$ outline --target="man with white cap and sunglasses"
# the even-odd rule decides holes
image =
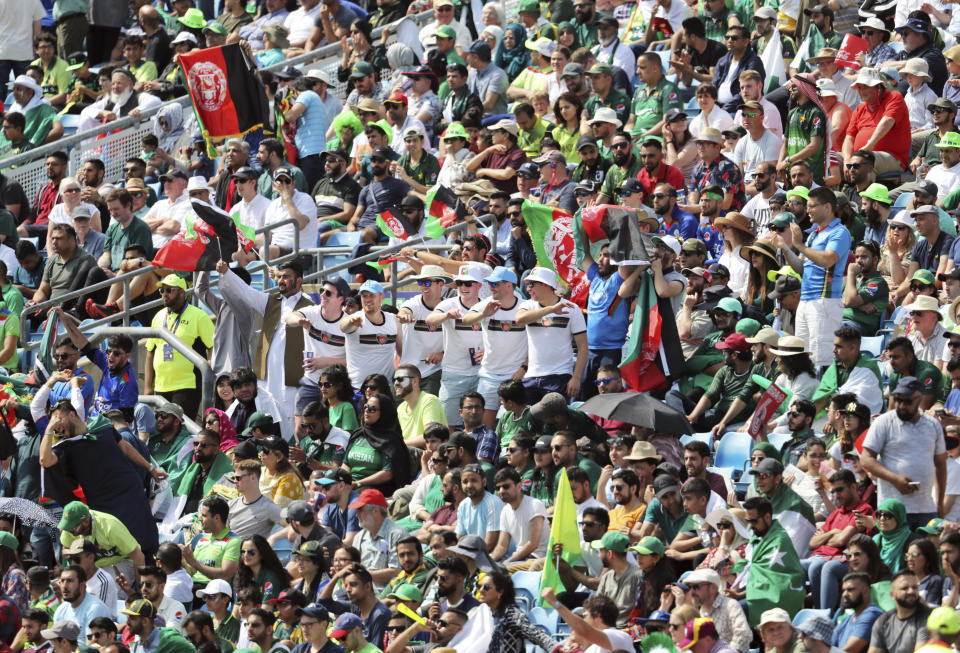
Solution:
[[[324,170],[320,160],[320,155],[326,148],[326,134],[331,118],[325,101],[322,96],[326,94],[327,82],[321,70],[310,70],[306,76],[307,88],[299,93],[293,106],[284,113],[284,121],[296,125],[295,143],[298,155],[297,164],[306,177],[308,188],[312,188],[324,176]]]
[[[420,274],[411,278],[418,286],[420,294],[405,301],[401,306],[397,314],[397,320],[400,325],[401,352],[400,363],[416,365],[421,375],[420,388],[433,395],[438,395],[441,383],[441,363],[444,351],[442,330],[435,326],[427,326],[426,319],[437,307],[443,299],[444,285],[453,282],[441,266],[428,264],[421,267]]]
[[[485,425],[492,429],[496,424],[497,407],[499,403],[498,388],[502,382],[511,379],[522,380],[527,370],[527,342],[526,329],[515,320],[522,303],[516,293],[517,277],[513,271],[499,265],[484,281],[490,285],[492,295],[474,305],[462,320],[464,325],[481,324],[484,355],[480,368],[477,390],[484,397],[485,405],[483,420]]]
[[[713,568],[700,568],[689,574],[683,581],[691,588],[695,606],[699,608],[700,616],[712,619],[721,638],[739,651],[745,651],[749,649],[752,633],[744,611],[737,600],[723,594],[727,584]],[[729,520],[718,519],[730,529],[734,528],[733,516],[728,513]],[[723,532],[718,530],[718,534],[722,536]]]
[[[586,326],[582,311],[571,301],[562,299],[558,291],[557,275],[553,270],[541,267],[534,267],[524,281],[532,298],[521,303],[515,319],[518,324],[526,327],[528,348],[528,371],[522,382],[527,392],[527,403],[533,405],[550,392],[558,392],[570,399],[578,395],[580,388],[580,380],[586,365],[588,349]],[[575,341],[577,351],[574,359],[573,346]]]
[[[441,385],[439,395],[448,424],[453,425],[463,424],[459,412],[459,401],[464,394],[477,389],[481,362],[484,357],[482,334],[480,324],[464,324],[463,317],[478,303],[483,277],[478,267],[463,264],[454,279],[457,289],[457,296],[441,301],[425,320],[428,327],[443,327],[443,356],[441,364]]]

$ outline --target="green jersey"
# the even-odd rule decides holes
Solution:
[[[880,320],[889,303],[889,287],[883,276],[879,272],[875,271],[867,277],[859,276],[856,282],[857,295],[863,300],[864,306],[872,305],[877,309],[870,313],[863,312],[862,307],[850,308],[843,308],[843,319],[857,324],[864,336],[870,337],[876,334],[880,324]]]
[[[682,109],[682,103],[676,85],[664,78],[652,89],[641,85],[635,91],[630,111],[635,115],[635,123],[631,132],[632,136],[639,136],[662,121],[665,113],[672,108]]]
[[[813,171],[815,182],[823,184],[823,178],[827,120],[822,110],[811,101],[807,101],[805,104],[794,107],[789,113],[787,131],[787,155],[791,157],[809,145],[814,137],[822,138],[820,148],[813,156],[806,159]]]
[[[597,109],[603,107],[612,108],[617,114],[617,118],[625,125],[629,117],[631,100],[628,96],[615,88],[611,87],[606,96],[602,99],[595,93],[589,97],[584,107],[584,111],[589,119],[593,118]]]

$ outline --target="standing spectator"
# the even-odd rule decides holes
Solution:
[[[469,67],[467,86],[471,93],[475,94],[481,101],[485,115],[494,115],[507,113],[506,92],[509,85],[509,80],[505,71],[491,63],[492,55],[490,45],[481,39],[477,39],[463,52]]]
[[[41,33],[41,19],[46,18],[46,11],[40,0],[27,0],[27,2],[10,5],[4,15],[3,23],[6,35],[0,50],[0,97],[7,98],[7,83],[11,72],[17,77],[24,75],[28,65],[33,56],[33,41]]]
[[[284,121],[296,125],[295,143],[297,150],[297,162],[306,178],[308,188],[312,189],[324,174],[324,169],[319,155],[326,149],[325,137],[330,121],[327,108],[319,93],[326,82],[317,72],[312,70],[304,78],[307,87],[297,95],[295,104],[284,115]]]
[[[878,501],[896,497],[907,507],[909,528],[914,529],[924,525],[942,512],[946,486],[946,453],[942,428],[935,419],[920,411],[919,406],[922,386],[915,377],[903,377],[891,393],[895,409],[883,414],[871,425],[864,442],[861,463],[864,469],[878,479]]]
[[[276,168],[273,172],[273,188],[277,195],[264,214],[264,226],[282,222],[293,217],[297,224],[279,227],[273,230],[268,252],[263,252],[263,258],[273,259],[290,254],[296,249],[305,249],[315,247],[318,240],[317,204],[312,196],[296,189],[293,172],[288,166],[284,165]],[[301,255],[300,260],[306,258]]]

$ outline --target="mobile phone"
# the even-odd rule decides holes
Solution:
[[[919,489],[920,487],[920,483],[918,482],[912,481],[908,483],[908,484]]]

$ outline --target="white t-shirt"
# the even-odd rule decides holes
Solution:
[[[16,256],[14,249],[4,244],[0,243],[0,260],[3,261],[7,268],[7,274],[11,276],[20,266],[19,262]]]
[[[594,644],[588,647],[584,653],[610,653],[615,650],[633,650],[633,640],[628,634],[615,628],[606,628],[603,632],[605,633],[612,648],[608,649]]]
[[[193,591],[193,578],[182,568],[168,575],[164,590],[164,596],[169,597],[181,603],[186,604],[192,601],[194,596]]]
[[[335,320],[329,321],[323,317],[321,305],[316,304],[298,309],[311,323],[311,329],[303,329],[304,358],[307,358],[306,352],[313,352],[313,357],[345,358],[345,335],[338,326],[343,314]],[[304,376],[315,382],[319,381],[322,369],[317,371],[305,372]]]
[[[47,15],[42,3],[38,0],[27,0],[26,2],[12,1],[0,3],[0,25],[4,25],[4,38],[0,40],[0,59],[4,60],[21,61],[33,60],[35,56],[33,46],[33,22],[42,20]]]
[[[434,311],[424,304],[422,294],[405,301],[402,305],[401,309],[407,308],[412,314],[414,322],[401,325],[402,339],[402,353],[400,364],[414,364],[420,371],[422,379],[440,370],[440,363],[427,363],[425,359],[429,354],[444,351],[442,327],[426,325],[425,319]]]
[[[239,219],[242,224],[253,229],[259,229],[264,226],[264,217],[266,212],[270,205],[271,201],[258,193],[250,202],[243,200],[233,206],[239,213]]]
[[[146,214],[145,219],[161,218],[166,219],[174,219],[179,222],[181,231],[185,228],[186,222],[185,217],[192,209],[189,197],[183,193],[175,202],[171,203],[169,199],[160,200],[155,203]],[[154,232],[152,238],[154,249],[159,249],[173,238],[173,234],[165,235],[159,234]]]
[[[934,166],[927,173],[925,180],[933,181],[937,185],[938,191],[938,200],[942,200],[954,190],[960,187],[960,162],[951,168],[947,168],[942,164]]]
[[[752,183],[756,167],[765,161],[778,161],[781,140],[771,130],[765,130],[760,138],[754,142],[749,133],[740,139],[736,146],[733,154],[735,162],[742,171],[745,183]]]
[[[783,130],[781,117],[779,111],[776,106],[765,98],[761,97],[759,101],[764,111],[764,116],[763,125],[775,134],[777,138],[783,138]],[[734,122],[738,125],[742,125],[741,115],[742,111],[738,110],[734,116]]]
[[[746,216],[754,220],[756,225],[755,229],[759,237],[763,237],[768,231],[772,216],[768,199],[763,197],[762,193],[757,193],[746,203],[741,212]]]
[[[364,312],[363,324],[357,330],[345,335],[345,348],[348,372],[354,389],[359,389],[364,379],[369,375],[379,373],[391,378],[393,374],[397,333],[397,323],[393,314],[382,311],[383,321],[380,325],[372,323]]]
[[[104,602],[110,612],[111,618],[116,620],[118,617],[116,606],[118,597],[118,587],[113,577],[102,569],[98,568],[96,572],[91,578],[86,581],[86,585],[87,593]]]
[[[49,222],[55,224],[72,224],[72,220],[66,208],[65,204],[59,203],[51,210],[48,216]],[[91,215],[98,215],[99,211],[96,206],[82,201],[77,207],[86,207],[91,213]]]
[[[582,311],[575,307],[567,307],[565,315],[552,314],[526,325],[528,349],[528,368],[527,377],[538,377],[562,374],[572,374],[574,367],[574,353],[572,336],[587,331]],[[535,299],[523,301],[519,308],[526,310],[537,310],[543,308]]]
[[[712,127],[722,131],[734,125],[733,120],[729,113],[717,106],[710,112],[709,119],[705,118],[703,113],[698,114],[694,119],[689,122],[689,129],[694,138],[699,137],[706,127]]]
[[[516,512],[509,504],[504,504],[503,510],[501,514],[500,529],[509,533],[512,542],[517,548],[529,538],[531,523],[535,517],[543,517],[544,521],[537,547],[531,554],[531,558],[544,558],[549,544],[550,529],[547,520],[547,514],[545,506],[540,500],[524,495]]]
[[[307,218],[307,226],[300,230],[299,245],[300,249],[311,249],[316,247],[318,236],[317,207],[313,197],[306,193],[294,190],[293,202],[297,210]],[[264,216],[264,225],[280,222],[291,217],[284,206],[281,198],[278,197],[271,201]],[[294,247],[294,226],[289,224],[271,231],[271,244],[290,249]]]
[[[288,39],[291,43],[295,43],[306,40],[312,32],[321,7],[323,6],[323,2],[318,2],[313,8],[308,11],[301,7],[290,13],[284,20],[284,24],[288,29]]]
[[[481,327],[479,323],[470,326],[462,324],[462,319],[453,320],[447,319],[442,325],[444,356],[441,365],[444,373],[454,373],[475,376],[480,372],[479,359],[477,355],[483,348],[483,339]],[[440,301],[435,310],[444,313],[458,308],[463,316],[472,308],[463,304],[459,296]],[[470,349],[474,349],[474,355],[470,354]]]
[[[945,496],[956,495],[960,495],[960,462],[948,455],[946,463],[947,471],[947,478]],[[960,499],[957,499],[945,517],[948,521],[955,523],[960,517]]]
[[[481,320],[484,358],[481,368],[483,372],[492,375],[513,375],[527,359],[527,343],[525,327],[516,323],[515,316],[522,302],[514,296],[514,305],[512,309],[501,308],[489,317]],[[494,299],[488,298],[479,302],[471,310],[480,313]]]

